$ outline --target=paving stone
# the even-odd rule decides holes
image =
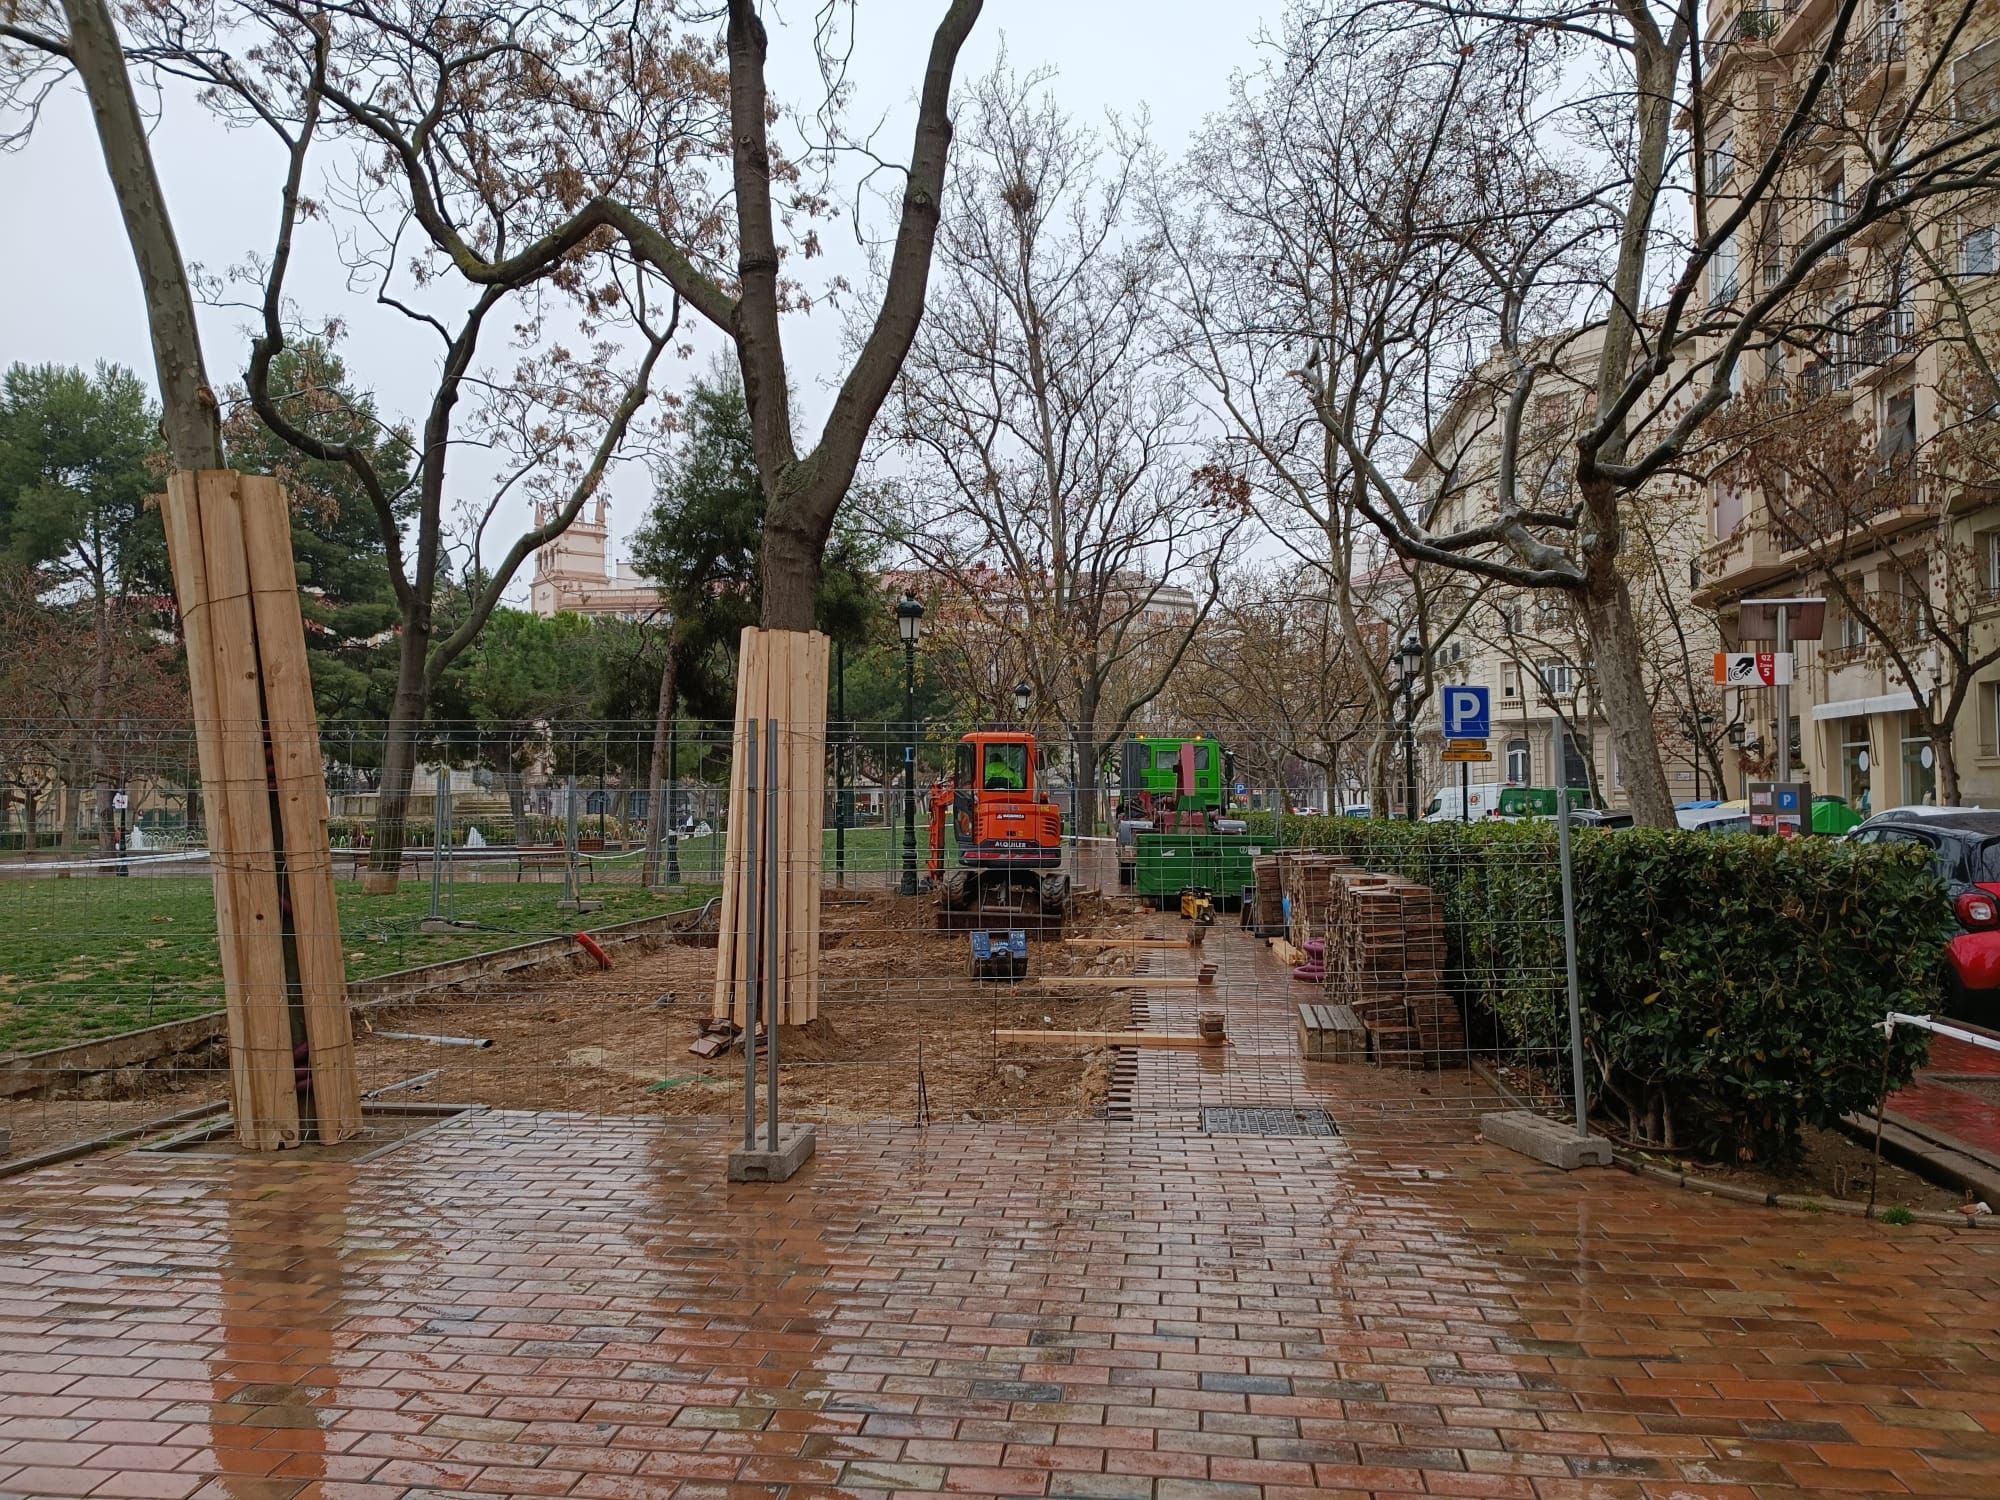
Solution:
[[[1131,1073],[1124,1122],[822,1128],[812,1167],[788,1184],[725,1185],[731,1122],[491,1113],[465,1118],[366,1164],[107,1154],[0,1181],[0,1494],[386,1500],[502,1492],[718,1500],[953,1493],[1145,1500],[1443,1495],[1543,1500],[1911,1493],[1991,1500],[2000,1446],[2000,1234],[1883,1226],[1711,1200],[1617,1172],[1558,1175],[1481,1140],[1462,1078],[1345,1066],[1302,1074],[1287,975],[1267,972],[1264,951],[1219,928],[1204,945],[1229,1008],[1226,1058],[1146,1052]],[[1204,1135],[1199,1108],[1326,1108],[1338,1137]],[[1148,1024],[1189,1026],[1202,997],[1162,992]]]

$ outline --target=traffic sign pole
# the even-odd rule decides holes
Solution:
[[[1778,781],[1789,782],[1791,778],[1789,711],[1790,701],[1789,673],[1786,681],[1776,685],[1778,760]],[[1776,609],[1776,651],[1782,655],[1790,650],[1788,629],[1789,621],[1788,605],[1780,601]]]

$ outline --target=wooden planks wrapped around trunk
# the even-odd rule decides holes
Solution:
[[[239,1144],[258,1150],[345,1139],[360,1129],[360,1109],[326,819],[327,799],[306,655],[286,497],[277,480],[219,469],[171,473],[162,511],[185,641],[213,876],[228,1025],[232,1111]]]
[[[743,836],[746,825],[746,781],[750,721],[755,720],[758,796],[766,797],[769,725],[775,720],[778,733],[778,931],[776,988],[780,1024],[802,1025],[817,1018],[820,983],[820,903],[826,787],[825,758],[829,641],[822,633],[767,630],[750,626],[741,635],[727,815],[728,819],[712,1015],[744,1026],[750,968],[744,942]],[[760,835],[763,831],[764,800],[759,809]]]

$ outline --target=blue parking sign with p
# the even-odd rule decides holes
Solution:
[[[1442,689],[1445,738],[1483,740],[1490,736],[1490,689],[1483,686],[1447,686]]]

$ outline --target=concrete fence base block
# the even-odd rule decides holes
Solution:
[[[766,1149],[760,1144],[756,1149],[736,1149],[728,1157],[727,1181],[749,1183],[782,1182],[791,1178],[814,1153],[816,1144],[814,1132],[810,1125],[781,1123],[778,1130],[778,1148],[774,1151]],[[760,1128],[757,1138],[760,1143],[766,1138]]]
[[[1487,1140],[1565,1171],[1585,1166],[1609,1166],[1613,1162],[1610,1142],[1601,1138],[1576,1135],[1573,1125],[1557,1122],[1524,1110],[1484,1114],[1480,1120],[1481,1135]]]

